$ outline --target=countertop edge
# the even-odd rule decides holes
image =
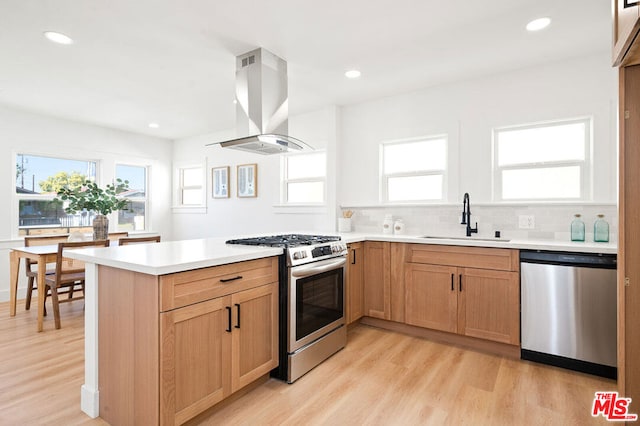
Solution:
[[[247,246],[227,246],[222,239],[197,240],[208,247],[193,256],[196,260],[191,260],[185,249],[186,243],[193,242],[188,240],[160,243],[154,248],[126,248],[127,251],[112,251],[113,248],[96,248],[69,250],[66,256],[87,262],[156,276],[251,260],[279,255],[283,253],[283,248]],[[343,242],[348,243],[374,241],[419,244],[498,248],[508,249],[556,251],[586,253],[617,254],[616,243],[584,243],[557,241],[515,240],[483,240],[473,239],[425,238],[420,236],[359,233],[330,233],[340,236]],[[143,259],[155,259],[147,263]],[[163,253],[161,245],[167,248]]]
[[[123,261],[97,255],[92,251],[95,249],[68,250],[64,255],[76,259],[81,260],[85,262],[127,270],[157,276],[222,265],[268,257],[277,256],[283,253],[282,248],[261,247],[252,252],[237,254],[220,256],[188,262],[179,262],[174,264],[158,266],[154,266],[137,263]]]
[[[577,242],[554,241],[540,240],[500,240],[492,241],[480,240],[471,238],[467,240],[463,239],[435,238],[425,238],[420,236],[404,235],[370,234],[368,233],[340,233],[343,242],[348,243],[371,241],[391,242],[421,244],[438,245],[445,245],[479,247],[500,248],[530,250],[542,250],[587,253],[617,254],[617,245],[613,243]]]

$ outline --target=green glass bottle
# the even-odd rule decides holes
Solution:
[[[609,242],[609,225],[604,219],[604,214],[597,214],[598,219],[594,222],[594,242]]]
[[[575,241],[584,242],[585,240],[585,226],[584,222],[580,219],[581,215],[579,214],[575,214],[575,219],[571,223],[571,241]]]

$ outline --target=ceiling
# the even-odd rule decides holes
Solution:
[[[333,105],[346,105],[463,79],[467,79],[611,49],[611,6],[608,0],[572,1],[544,0],[477,0],[468,2],[433,0],[335,0],[311,1],[289,0],[89,0],[1,0],[0,5],[0,104],[16,108],[91,124],[172,139],[188,137],[235,127],[234,85],[236,56],[261,46],[288,61],[290,115]],[[553,20],[549,29],[529,34],[524,27],[529,20],[547,15]],[[63,32],[76,41],[68,46],[53,44],[41,35],[45,30]],[[363,74],[357,81],[344,78],[345,70],[357,67]],[[148,128],[148,122],[160,123],[157,129]]]

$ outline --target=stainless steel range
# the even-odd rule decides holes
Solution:
[[[280,261],[280,323],[279,367],[273,371],[272,375],[288,382],[293,382],[345,346],[346,340],[344,293],[344,285],[347,250],[346,245],[336,236],[323,236],[290,234],[285,235],[229,240],[227,244],[237,244],[282,247],[286,249]]]

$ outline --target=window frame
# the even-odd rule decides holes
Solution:
[[[183,163],[174,164],[174,169],[172,211],[176,213],[206,213],[207,201],[207,168],[206,164],[200,163],[187,162]],[[188,169],[201,169],[201,174],[200,185],[196,185],[184,186],[184,171]],[[188,189],[197,189],[201,189],[201,197],[200,204],[185,204],[182,202],[183,198],[183,190]]]
[[[132,202],[144,202],[145,211],[144,218],[144,228],[141,230],[132,230],[135,231],[147,231],[151,229],[150,224],[150,205],[149,200],[150,188],[149,186],[151,182],[150,176],[151,170],[151,166],[147,164],[139,164],[128,162],[114,162],[114,180],[119,178],[117,171],[118,166],[123,166],[143,168],[145,171],[145,197],[125,197]],[[115,212],[115,222],[118,231],[120,231],[120,226],[118,212]]]
[[[593,116],[554,120],[532,123],[498,127],[492,129],[492,193],[494,201],[507,203],[518,202],[539,202],[543,203],[554,202],[579,202],[590,201],[593,195],[592,186],[593,165],[592,161],[593,139]],[[540,161],[503,166],[499,166],[499,133],[503,131],[524,130],[566,125],[583,123],[585,127],[584,154],[584,160],[558,160]],[[541,198],[504,198],[502,192],[503,186],[502,171],[517,170],[530,170],[569,167],[576,166],[580,168],[580,196],[572,198],[545,197]]]
[[[281,159],[281,204],[284,206],[324,206],[327,202],[327,180],[328,160],[326,150],[320,149],[310,152],[282,154]],[[325,160],[324,172],[323,176],[314,177],[298,178],[292,179],[288,177],[288,164],[289,158],[316,154],[324,154]],[[318,202],[288,202],[288,184],[293,183],[318,183],[316,182],[322,183],[323,191],[322,201]]]
[[[449,167],[449,157],[450,147],[448,134],[443,133],[419,137],[415,137],[403,139],[386,141],[381,142],[379,146],[379,197],[382,204],[439,204],[447,201],[447,194]],[[386,146],[394,145],[411,144],[421,142],[425,142],[443,139],[445,143],[445,148],[444,169],[427,169],[415,171],[399,172],[386,174],[384,152]],[[437,199],[403,200],[389,200],[389,180],[393,178],[429,176],[439,176],[442,175],[441,192],[441,197]]]
[[[94,181],[99,183],[100,181],[102,164],[101,160],[94,158],[88,158],[71,155],[66,152],[60,153],[38,152],[17,150],[13,150],[12,155],[12,175],[16,170],[16,166],[19,156],[43,157],[47,158],[64,160],[79,161],[90,163],[94,163],[95,167],[95,172]],[[51,201],[56,198],[56,194],[23,194],[16,192],[16,183],[14,178],[12,185],[11,207],[11,223],[12,235],[19,237],[21,236],[20,221],[20,202],[24,200],[43,201]],[[32,229],[47,229],[66,228],[62,224],[59,226],[48,226],[44,225],[41,227]],[[24,231],[28,234],[28,230]]]

